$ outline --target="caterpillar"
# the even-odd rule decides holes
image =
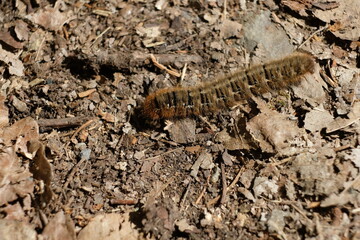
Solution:
[[[203,115],[223,109],[228,109],[233,106],[239,101],[251,98],[253,95],[258,96],[266,92],[282,89],[298,83],[300,78],[307,73],[313,73],[315,65],[313,56],[308,53],[302,52],[295,52],[289,56],[263,64],[253,66],[245,69],[241,69],[229,74],[215,79],[215,80],[191,87],[176,87],[161,89],[150,94],[146,97],[142,108],[142,112],[145,117],[153,120],[177,118],[183,118],[196,115]]]

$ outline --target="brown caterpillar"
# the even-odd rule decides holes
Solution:
[[[314,72],[314,59],[310,54],[302,52],[295,52],[285,58],[239,70],[232,73],[216,79],[214,81],[208,82],[192,87],[176,87],[161,89],[153,93],[146,97],[142,110],[144,116],[153,120],[175,118],[182,118],[195,115],[202,115],[222,109],[231,107],[241,100],[248,99],[253,95],[260,95],[269,91],[281,89],[295,84],[299,82],[299,78],[305,74]]]

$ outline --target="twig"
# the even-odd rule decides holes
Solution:
[[[70,140],[73,141],[75,140],[75,136],[81,131],[95,121],[93,120],[95,119],[90,119],[92,120],[89,120],[77,129],[72,136]]]
[[[39,127],[44,127],[44,128],[48,127],[55,128],[62,128],[69,127],[78,126],[91,119],[93,119],[93,117],[72,117],[70,118],[51,119],[41,119],[37,120]]]
[[[191,185],[191,181],[190,181],[183,196],[182,197],[182,198],[179,205],[180,207],[180,212],[183,211],[184,207],[184,203],[189,192]]]
[[[222,193],[221,197],[220,204],[224,204],[226,199],[227,189],[226,176],[225,171],[225,167],[223,162],[220,163],[222,178]]]
[[[155,156],[144,159],[141,161],[147,161],[159,158],[161,156],[174,152],[181,150],[183,150],[183,147],[178,147],[180,148],[173,149],[168,151]]]
[[[225,19],[226,21],[227,9],[227,0],[224,0],[224,7],[222,17],[222,21],[224,24]]]
[[[238,181],[241,175],[245,168],[243,166],[239,171],[238,173],[232,182],[226,189],[227,192],[235,186],[235,185]],[[207,205],[208,207],[213,205],[222,197],[219,195],[213,199],[208,201],[206,205]]]
[[[178,77],[182,76],[181,75],[181,74],[173,70],[168,69],[168,68],[161,64],[157,61],[153,54],[150,54],[150,57],[154,65],[162,70],[164,70],[171,75]]]
[[[105,33],[111,29],[111,27],[109,27],[107,28],[94,39],[93,43],[91,43],[90,47],[91,47],[96,43],[98,39],[102,37]]]
[[[296,48],[298,49],[300,48],[313,37],[317,34],[325,30],[330,26],[326,25],[325,26],[319,29],[314,32],[303,42]]]
[[[63,184],[63,189],[66,189],[68,185],[73,179],[73,177],[78,170],[80,165],[82,165],[84,161],[88,160],[85,158],[81,158],[81,159],[72,169],[69,175],[68,176],[66,181],[64,185]]]
[[[207,119],[202,116],[200,114],[199,117],[198,115],[199,119],[209,126],[210,128],[213,132],[217,132],[218,129],[216,127],[206,120]]]
[[[241,175],[245,168],[243,167],[241,167],[241,168],[236,176],[230,185],[229,185],[227,190],[229,191],[233,186],[234,188],[234,185],[238,182]]]
[[[115,205],[133,205],[137,204],[138,201],[129,199],[128,200],[126,199],[111,199],[110,202],[110,204]]]
[[[273,163],[272,163],[269,165],[276,166],[281,165],[288,162],[292,160],[292,157],[287,157],[289,158],[286,158],[280,161]]]
[[[44,36],[40,44],[38,49],[37,50],[36,56],[34,60],[34,62],[36,62],[38,58],[40,51],[45,40],[45,38]]]
[[[319,215],[318,213],[314,213],[315,222],[316,228],[318,235],[317,239],[322,240],[324,240],[323,229],[323,228],[319,220]]]
[[[200,194],[196,200],[195,203],[195,205],[198,205],[202,198],[205,193],[206,189],[209,185],[210,179],[211,174],[209,174],[207,178],[207,180],[206,184],[203,188]]]
[[[185,63],[182,71],[180,80],[179,84],[180,86],[183,81],[185,77],[187,68],[187,63]]]

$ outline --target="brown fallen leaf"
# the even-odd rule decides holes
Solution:
[[[51,9],[48,5],[47,7],[39,9],[39,10],[26,16],[26,18],[33,22],[34,23],[38,24],[49,30],[57,31],[58,30],[68,21],[71,19],[66,15],[70,15],[70,12],[60,12],[56,7],[52,8]]]
[[[5,219],[22,221],[27,222],[28,222],[28,217],[25,216],[25,213],[20,203],[18,202],[14,203],[16,204],[10,204],[2,208],[2,212],[6,213],[6,215]]]
[[[14,30],[16,35],[19,40],[23,41],[27,41],[29,38],[29,31],[27,23],[21,20],[17,20],[19,21],[16,21]]]
[[[81,98],[87,97],[88,96],[97,91],[95,90],[97,89],[90,89],[88,90],[87,90],[83,92],[78,93],[78,96]]]
[[[102,111],[99,107],[98,110],[96,112],[97,115],[101,116],[102,119],[108,122],[114,123],[115,121],[115,116],[113,114],[106,112]]]
[[[311,0],[282,0],[281,3],[283,5],[298,13],[302,16],[308,16],[307,12],[306,11],[310,6],[311,8]]]
[[[37,234],[34,228],[31,224],[15,220],[12,220],[0,219],[0,233],[1,239],[6,240],[21,239],[34,240],[38,239]]]
[[[305,118],[304,121],[304,128],[312,132],[319,131],[324,128],[326,128],[329,123],[333,121],[333,117],[327,110],[320,108],[316,108],[318,109],[314,109],[307,113]]]
[[[14,150],[14,147],[10,146],[6,147],[2,145],[0,153],[0,182],[2,183],[0,186],[0,206],[4,205],[17,199],[25,197],[28,194],[32,194],[34,189],[34,183],[32,179],[31,180],[32,175],[28,169],[21,167],[20,161],[17,156]]]
[[[163,129],[168,131],[171,140],[177,143],[181,143],[185,144],[186,143],[190,143],[194,142],[196,138],[195,131],[195,123],[196,123],[194,119],[185,119],[177,120],[173,122],[168,121],[166,122],[167,126]]]
[[[261,113],[250,120],[247,125],[247,129],[254,139],[256,141],[257,141],[262,151],[272,153],[277,153],[285,155],[292,154],[292,151],[296,151],[296,149],[292,149],[291,142],[296,136],[300,136],[303,132],[303,130],[297,127],[296,122],[288,120],[287,116],[285,115],[269,109],[262,101],[256,101],[261,112]]]
[[[354,102],[351,112],[348,113],[347,118],[344,118],[338,117],[334,120],[328,123],[326,127],[326,132],[329,133],[342,129],[348,126],[357,121],[359,121],[360,117],[360,102]]]
[[[54,218],[50,220],[48,224],[46,225],[42,234],[40,235],[45,239],[67,240],[74,240],[76,239],[75,228],[74,224],[70,217],[67,215],[65,215],[63,211],[61,211],[56,214]]]
[[[321,9],[316,9],[313,13],[315,17],[326,23],[331,23],[335,22],[337,27],[330,28],[330,31],[337,37],[341,39],[355,41],[359,41],[360,21],[359,17],[360,13],[360,1],[346,0],[337,0],[333,3],[338,5],[337,7],[325,10]]]
[[[18,58],[16,55],[3,49],[1,45],[0,46],[0,61],[1,61],[7,64],[9,71],[10,74],[13,75],[20,76],[24,76],[24,68],[23,64]]]
[[[11,47],[16,48],[14,49],[19,49],[23,48],[23,44],[17,41],[13,38],[9,32],[10,31],[1,31],[0,34],[0,41],[1,41],[10,46]]]
[[[39,180],[44,182],[44,188],[43,192],[40,192],[40,200],[41,204],[45,204],[49,202],[50,201],[52,197],[51,182],[52,174],[51,167],[45,154],[45,148],[43,144],[39,141],[36,139],[34,139],[29,141],[29,145],[28,150],[32,155],[33,156],[32,161],[30,164],[30,171],[33,175],[35,179]]]
[[[91,220],[80,232],[78,236],[78,240],[95,240],[100,239],[115,240],[120,239],[135,240],[142,239],[139,232],[135,228],[134,224],[130,222],[130,218],[129,213],[122,214],[114,213],[109,214],[102,214],[98,215]]]
[[[14,145],[11,143],[15,140],[14,149],[18,152],[23,154],[23,155],[31,157],[28,152],[27,143],[31,140],[40,138],[39,137],[39,130],[38,125],[36,121],[30,117],[27,117],[16,122],[11,126],[7,128],[3,129],[0,129],[0,138],[2,138],[5,145],[10,146]]]

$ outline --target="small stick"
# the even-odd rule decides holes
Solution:
[[[164,70],[171,75],[178,77],[182,76],[181,75],[181,74],[173,70],[171,70],[167,68],[163,65],[159,63],[156,59],[153,54],[150,54],[150,57],[155,66],[161,69],[162,70]]]
[[[226,19],[227,11],[227,0],[224,0],[224,7],[222,17],[222,21],[223,23]]]
[[[180,212],[183,211],[184,207],[184,203],[189,192],[191,186],[191,182],[190,181],[183,196],[181,200],[179,206],[180,204]]]
[[[242,173],[245,169],[243,166],[238,172],[238,173],[230,185],[229,185],[227,190],[229,191],[233,186],[234,188],[234,185],[238,182],[240,177]]]
[[[317,34],[327,29],[328,29],[329,26],[326,24],[325,26],[319,29],[314,32],[303,42],[296,48],[299,49],[307,42],[313,37]]]
[[[222,178],[222,193],[221,197],[220,204],[224,204],[226,199],[227,189],[228,191],[226,180],[225,167],[223,162],[220,163]]]
[[[204,186],[200,194],[196,200],[195,203],[195,205],[198,205],[202,198],[205,193],[206,189],[209,185],[210,179],[211,174],[209,174],[207,178],[206,185],[207,186]]]
[[[111,199],[110,202],[110,204],[115,205],[133,205],[137,204],[138,201],[129,199],[130,200],[124,199]]]
[[[41,42],[38,49],[37,50],[36,56],[34,60],[34,62],[36,62],[39,56],[40,51],[45,40],[45,37],[44,37]]]
[[[109,27],[107,28],[95,38],[93,42],[90,46],[91,47],[96,43],[98,39],[102,37],[105,33],[111,29],[111,27]]]
[[[241,175],[245,168],[243,166],[239,171],[238,173],[232,182],[226,189],[227,192],[235,186],[235,185],[238,181]],[[213,199],[208,201],[206,205],[209,206],[211,206],[217,202],[221,197],[219,194],[218,196]]]
[[[200,115],[199,116],[198,115],[199,119],[209,126],[210,128],[213,132],[217,132],[218,130],[215,126],[206,120],[206,118]]]
[[[81,159],[72,169],[69,175],[68,176],[66,181],[64,185],[63,184],[63,189],[66,189],[68,185],[73,179],[73,177],[78,170],[80,166],[81,165],[85,162],[86,158],[81,158]]]
[[[62,128],[69,127],[78,126],[91,119],[93,119],[93,117],[72,117],[68,118],[52,119],[41,119],[37,120],[39,127],[43,127]]]
[[[185,77],[187,68],[187,63],[185,63],[182,71],[180,80],[179,84],[180,86],[183,81]]]
[[[90,119],[92,120],[89,120],[77,129],[72,136],[70,140],[73,141],[75,140],[75,136],[81,131],[88,126],[94,122],[94,119]]]

